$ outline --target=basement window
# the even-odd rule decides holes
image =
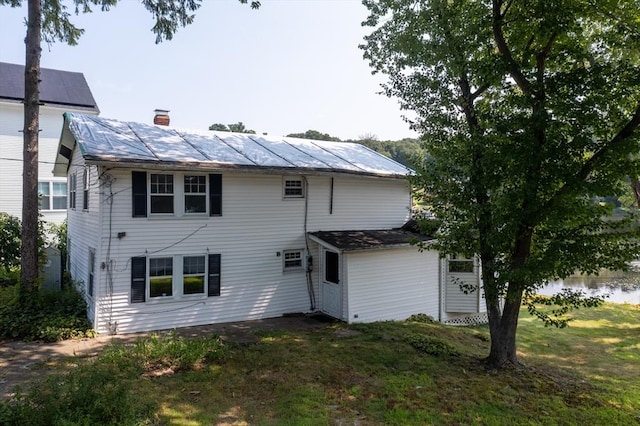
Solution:
[[[283,271],[298,270],[303,267],[303,250],[283,250]]]

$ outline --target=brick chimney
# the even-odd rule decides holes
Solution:
[[[154,124],[159,125],[168,126],[170,123],[169,110],[157,109],[153,112],[155,113],[154,120],[153,119]]]

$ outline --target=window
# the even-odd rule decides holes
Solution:
[[[69,208],[74,209],[76,208],[76,198],[77,186],[76,175],[77,174],[73,173],[69,175]]]
[[[194,294],[204,294],[205,276],[205,256],[185,256],[183,259],[183,294],[187,295]]]
[[[173,296],[173,257],[167,257],[165,258],[153,258],[149,259],[149,298]]]
[[[474,273],[474,260],[471,258],[459,258],[455,255],[451,255],[449,259],[448,264],[448,271],[451,273]]]
[[[147,172],[132,171],[132,217],[148,217],[148,207],[150,203],[150,214],[172,214],[176,212],[180,215],[204,214],[208,212],[210,216],[222,216],[222,174],[214,174],[204,175],[196,175],[179,173],[171,174],[150,174],[149,181]]]
[[[95,269],[95,249],[89,248],[89,260],[88,269],[89,273],[88,280],[88,295],[92,297],[94,296]]]
[[[184,296],[220,296],[221,254],[210,254],[208,255],[195,255],[155,258],[137,257],[131,258],[131,303],[142,303],[149,299],[168,298],[178,300]],[[182,273],[173,274],[174,260],[178,268],[182,260]]]
[[[88,210],[89,206],[89,170],[88,168],[84,168],[83,173],[83,210]]]
[[[283,253],[283,270],[287,271],[290,270],[297,270],[303,268],[303,250],[285,250]]]
[[[304,198],[304,186],[302,178],[284,178],[284,198]]]
[[[66,210],[67,206],[67,182],[38,182],[39,202],[39,208],[42,210]]]
[[[185,213],[206,213],[207,204],[206,201],[207,194],[206,193],[206,176],[192,175],[184,175],[184,193]]]
[[[151,208],[151,213],[174,213],[174,194],[173,175],[159,174],[151,174],[150,179],[150,188],[151,198],[150,202]]]

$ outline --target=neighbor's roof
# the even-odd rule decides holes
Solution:
[[[99,112],[96,102],[82,73],[41,68],[40,101],[46,104],[87,108]],[[25,66],[21,65],[0,62],[0,98],[15,101],[24,101]]]
[[[407,246],[416,242],[424,242],[434,240],[434,238],[401,229],[379,230],[359,230],[337,231],[324,231],[310,232],[309,235],[311,239],[321,244],[328,245],[341,251],[350,251],[379,249],[402,246]]]
[[[306,171],[337,172],[388,177],[404,177],[413,172],[410,169],[362,145],[355,143],[333,142],[226,132],[179,130],[164,126],[122,121],[73,113],[65,113],[65,122],[58,152],[58,159],[54,173],[58,175],[64,175],[72,151],[76,142],[86,161],[96,163],[125,163],[134,166],[163,167],[196,167],[212,169],[271,169],[281,171]]]

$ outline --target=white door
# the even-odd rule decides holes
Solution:
[[[342,320],[342,285],[340,281],[340,257],[338,253],[328,250],[324,250],[323,259],[322,302],[322,311],[328,315]]]
[[[480,293],[477,266],[474,258],[463,258],[458,256],[452,255],[448,259],[445,301],[445,312],[475,313],[479,312]]]

